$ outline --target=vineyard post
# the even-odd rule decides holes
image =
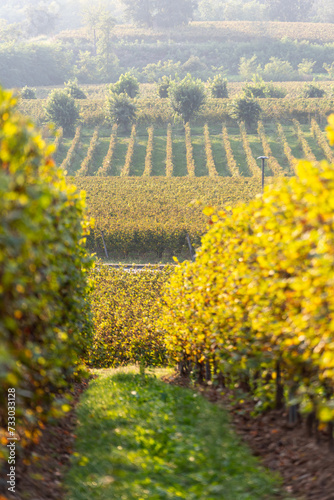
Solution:
[[[192,261],[195,261],[195,255],[191,242],[189,234],[187,232],[186,237],[186,238],[188,245]]]
[[[107,250],[104,238],[104,235],[102,229],[101,232],[103,243],[106,256],[107,259],[109,259]]]
[[[264,173],[265,159],[269,159],[269,157],[265,156],[261,156],[256,159],[261,159],[262,161],[262,192],[263,194],[264,186]]]

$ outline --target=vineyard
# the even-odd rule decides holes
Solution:
[[[112,130],[106,127],[98,127],[93,130],[79,125],[73,139],[63,138],[57,140],[56,162],[70,175],[78,176],[155,177],[205,177],[256,176],[260,175],[259,162],[255,159],[264,154],[269,157],[265,172],[266,176],[294,175],[294,159],[303,157],[312,161],[332,160],[332,152],[326,145],[325,137],[317,121],[313,118],[311,124],[302,124],[295,119],[288,123],[267,123],[260,121],[252,132],[247,131],[244,125],[236,126],[222,126],[218,124],[199,126],[158,126],[152,125],[147,128],[141,124],[133,127],[130,135],[118,131],[115,125]]]
[[[88,212],[95,220],[95,225],[86,241],[90,251],[95,252],[101,257],[105,256],[102,232],[110,259],[132,261],[139,258],[145,262],[171,262],[174,254],[180,258],[189,258],[189,250],[185,239],[188,233],[195,249],[199,245],[201,237],[207,229],[207,218],[203,214],[203,207],[208,204],[222,206],[226,203],[233,206],[243,201],[250,201],[261,189],[260,179],[239,177],[201,177],[197,178],[137,177],[78,177],[73,178],[77,187],[86,191]]]
[[[262,22],[194,22],[170,30],[112,24],[108,26],[61,32],[45,50],[45,72],[31,64],[35,50],[32,43],[21,75],[19,57],[10,72],[20,91],[0,91],[0,202],[1,213],[0,264],[1,315],[0,468],[7,473],[9,441],[16,450],[15,474],[18,480],[18,500],[43,498],[77,500],[92,498],[219,500],[287,499],[333,500],[333,454],[318,463],[316,457],[334,452],[334,24]],[[240,439],[229,436],[230,421],[224,410],[229,412],[236,429],[255,442],[254,454],[263,457],[269,451],[268,473],[240,447]],[[68,61],[55,81],[50,72],[60,70],[49,56],[54,52]],[[0,64],[21,53],[12,44],[0,57]],[[0,480],[0,500],[7,500],[6,483]],[[275,79],[264,69],[271,64],[278,67]],[[30,88],[40,72],[44,87]],[[285,77],[301,81],[284,81],[280,68],[289,65]],[[301,442],[299,430],[307,434],[305,447]],[[31,66],[36,74],[26,80]]]

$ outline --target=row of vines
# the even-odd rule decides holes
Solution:
[[[166,136],[162,136],[162,131],[152,126],[143,132],[133,125],[130,138],[118,134],[118,127],[114,124],[109,140],[109,147],[106,151],[106,138],[99,137],[100,129],[96,128],[83,155],[83,145],[82,128],[78,127],[73,140],[67,149],[60,150],[64,142],[60,134],[56,139],[57,145],[56,160],[63,158],[60,163],[62,168],[72,174],[80,176],[88,176],[92,175],[105,176],[111,175],[124,177],[141,175],[147,177],[152,175],[171,176],[234,176],[239,175],[260,176],[260,164],[256,157],[264,155],[268,157],[266,176],[280,176],[294,172],[295,156],[304,157],[311,161],[332,160],[333,155],[316,120],[312,119],[311,127],[302,126],[295,118],[290,126],[279,123],[267,129],[262,121],[258,121],[257,130],[248,131],[244,123],[240,123],[239,130],[223,126],[220,132],[216,126],[211,132],[207,123],[203,128],[190,127],[187,123],[183,132],[169,124]],[[183,151],[178,147],[184,143]],[[144,155],[139,152],[145,148]]]
[[[257,402],[257,409],[272,407],[280,408],[285,404],[290,407],[290,421],[295,422],[298,414],[308,414],[307,422],[310,429],[317,420],[328,425],[330,439],[333,445],[334,399],[334,318],[333,283],[334,236],[333,218],[334,166],[324,161],[320,164],[304,160],[295,165],[297,176],[290,179],[282,179],[267,188],[263,195],[246,204],[218,210],[208,206],[204,211],[214,225],[204,237],[195,262],[184,263],[177,267],[165,289],[163,319],[160,326],[164,329],[170,358],[179,363],[183,371],[195,370],[200,380],[215,372],[223,387],[238,387],[242,394],[250,392]],[[334,128],[329,130],[334,144]]]

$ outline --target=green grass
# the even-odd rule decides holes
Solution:
[[[265,500],[283,498],[279,493],[279,478],[272,473],[264,470],[231,430],[227,414],[222,408],[209,402],[197,394],[187,389],[165,384],[153,375],[144,375],[128,370],[97,370],[98,377],[90,383],[88,390],[84,393],[77,409],[78,426],[76,431],[77,437],[72,463],[65,482],[67,490],[66,500],[155,500]]]
[[[230,127],[232,128],[228,128],[228,132],[232,151],[233,155],[238,167],[240,175],[247,177],[251,177],[252,175],[248,167],[247,162],[242,143],[242,140],[240,136],[240,132],[239,128],[234,128]]]
[[[166,176],[166,148],[167,138],[166,140],[167,131],[165,131],[165,136],[158,136],[154,135],[153,143],[152,166],[152,176]]]
[[[129,142],[129,137],[123,137],[119,135],[117,139],[117,141],[116,145],[112,162],[112,166],[114,174],[114,175],[119,176],[122,169],[124,165]]]
[[[152,176],[166,176],[166,146],[167,128],[163,126],[155,126],[154,133],[152,160]],[[173,140],[173,154],[174,176],[179,177],[187,176],[186,153],[184,130],[183,125],[174,125],[172,134]],[[223,177],[228,177],[232,174],[228,171],[226,155],[222,138],[221,124],[210,124],[209,129],[213,156],[218,174]],[[193,125],[191,129],[191,139],[192,143],[196,177],[203,177],[208,176],[206,163],[205,144],[203,132],[203,127]],[[130,171],[130,176],[139,177],[143,175],[148,138],[147,127],[143,125],[138,125],[135,146]],[[253,176],[248,167],[240,136],[240,131],[238,127],[228,127],[228,132],[233,154],[238,166],[240,175],[247,177]],[[278,138],[276,127],[274,123],[264,123],[266,136],[273,154],[285,173],[291,173],[282,145]],[[112,161],[112,172],[114,176],[119,176],[124,165],[131,132],[124,133],[120,131],[118,137]],[[109,147],[111,129],[106,127],[100,127],[98,144],[94,154],[94,164],[90,174],[95,175],[102,164]],[[79,145],[73,157],[72,162],[68,169],[70,175],[74,174],[79,168],[86,154],[94,130],[87,127],[83,129]],[[298,159],[303,158],[304,154],[293,126],[290,122],[283,125],[285,134],[293,155]],[[324,153],[313,137],[309,125],[302,124],[301,127],[307,142],[318,160],[324,159]],[[256,158],[264,154],[263,147],[255,128],[247,134],[253,157]],[[60,166],[73,139],[64,138],[55,156],[56,163]],[[272,173],[266,162],[265,175],[270,177]],[[261,166],[259,160],[257,165]]]
[[[137,131],[135,143],[134,152],[131,164],[130,173],[131,176],[142,176],[145,167],[146,147],[147,149],[148,136],[147,131],[143,132],[139,130]]]
[[[179,134],[175,131],[173,131],[173,164],[174,166],[173,175],[177,177],[180,176],[188,176],[186,161],[186,149],[185,142],[184,133]]]

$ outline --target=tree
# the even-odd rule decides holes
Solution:
[[[58,127],[62,127],[64,135],[68,136],[72,134],[74,130],[74,126],[76,122],[79,118],[79,112],[75,102],[74,98],[69,95],[65,90],[53,90],[50,94],[45,107],[45,111],[47,116],[49,120],[55,123]]]
[[[23,99],[36,99],[36,96],[35,89],[32,89],[26,86],[22,88],[20,92],[20,97]]]
[[[168,92],[171,105],[175,113],[181,116],[185,124],[188,123],[195,113],[196,114],[205,101],[205,91],[204,84],[199,79],[194,80],[189,73],[182,81],[171,81]]]
[[[72,80],[70,80],[66,83],[65,84],[65,89],[69,95],[75,99],[86,99],[87,97],[83,90],[78,86],[78,81],[76,78]]]
[[[126,13],[129,19],[140,25],[143,25],[149,27],[164,27],[169,28],[184,24],[188,24],[193,17],[194,11],[197,6],[197,0],[123,0],[126,7]]]
[[[123,128],[125,132],[129,131],[131,124],[135,122],[136,118],[136,111],[137,109],[135,103],[130,99],[128,95],[124,93],[116,94],[110,91],[109,97],[107,97],[105,109],[106,113],[106,117],[107,121],[114,123]]]
[[[112,50],[111,41],[111,33],[115,25],[116,21],[111,15],[107,7],[104,2],[100,1],[97,5],[88,5],[83,13],[83,18],[84,22],[93,33],[93,45],[94,49],[93,54],[97,59],[96,62],[103,80],[110,80],[112,76],[112,70],[115,65],[115,56]]]
[[[126,8],[126,16],[137,24],[142,25],[149,27],[153,27],[153,17],[152,13],[154,8],[154,0],[122,0]]]
[[[155,0],[155,5],[156,13],[153,18],[153,24],[159,27],[171,28],[180,25],[184,24],[188,24],[193,18],[194,11],[197,7],[197,0]]]
[[[44,5],[34,6],[31,3],[26,9],[27,22],[27,26],[26,28],[28,33],[33,36],[43,34],[48,34],[54,31],[56,23],[58,19],[58,12],[52,8],[52,5],[48,6]]]
[[[307,98],[319,98],[323,97],[326,93],[324,89],[319,87],[319,86],[310,83],[304,85],[301,93],[302,97]]]
[[[168,91],[170,86],[171,80],[169,77],[165,76],[164,75],[160,81],[159,80],[158,87],[158,93],[160,98],[167,98],[168,96]]]
[[[265,0],[265,2],[270,20],[290,22],[295,21],[301,21],[307,19],[308,14],[313,6],[314,0],[293,0],[295,1],[287,0]]]
[[[213,98],[228,98],[227,79],[223,78],[221,74],[217,74],[213,79],[208,81],[210,90]]]
[[[256,100],[249,97],[243,95],[238,97],[232,101],[230,112],[231,117],[239,121],[244,121],[246,125],[250,130],[253,124],[257,122],[260,116],[261,108],[259,104]]]
[[[121,94],[123,93],[127,94],[130,98],[134,98],[139,92],[139,84],[137,79],[129,72],[121,75],[116,83],[110,85],[110,91],[117,94]]]

